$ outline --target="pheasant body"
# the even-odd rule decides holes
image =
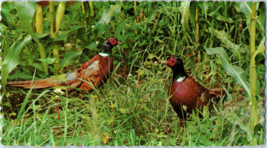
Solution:
[[[52,87],[59,86],[68,86],[78,88],[85,90],[90,91],[94,88],[90,85],[92,85],[95,87],[101,86],[109,77],[113,70],[113,60],[111,51],[113,47],[121,43],[119,42],[118,42],[116,38],[109,38],[107,43],[103,46],[101,53],[98,54],[83,64],[76,70],[72,72],[66,74],[66,82],[64,82],[54,78],[50,78],[34,81],[32,86],[32,81],[22,81],[8,82],[7,85],[29,89],[33,86],[33,89],[39,89]]]
[[[177,81],[172,83],[171,94],[172,95],[173,95],[170,99],[170,101],[174,109],[180,118],[185,118],[185,114],[181,114],[183,113],[180,111],[184,110],[182,105],[186,106],[187,108],[185,112],[190,113],[192,113],[193,110],[197,108],[201,108],[204,106],[208,105],[210,99],[212,99],[212,97],[209,90],[198,83],[191,77],[188,74],[185,79],[181,82],[177,82]],[[212,102],[210,102],[210,107],[212,107]]]
[[[185,73],[183,64],[181,59],[175,56],[171,56],[166,60],[161,63],[166,64],[171,67],[171,68],[173,72],[173,79],[172,86],[170,91],[171,95],[170,102],[172,106],[177,114],[181,119],[185,119],[186,113],[192,113],[196,108],[201,109],[205,106],[209,105],[209,110],[210,108],[211,110],[213,101],[217,102],[224,93],[224,90],[218,89],[209,89],[201,85],[195,81],[192,77]]]

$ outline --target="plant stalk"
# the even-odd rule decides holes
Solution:
[[[196,24],[196,29],[197,39],[197,43],[199,43],[199,22],[198,11],[198,7],[196,7],[196,20],[195,18]]]
[[[66,2],[60,2],[58,6],[55,20],[56,28],[55,37],[57,37],[58,36],[58,32],[60,28],[63,21],[63,19],[65,12]],[[54,45],[53,50],[53,55],[55,59],[56,57],[56,64],[55,62],[54,67],[56,71],[56,76],[58,73],[58,71],[60,67],[60,63],[59,54],[58,45]]]
[[[38,46],[41,59],[45,59],[46,57],[46,52],[43,44],[41,43],[39,43]],[[43,71],[47,74],[48,74],[48,64],[46,62],[42,62],[43,67]]]
[[[90,12],[90,16],[93,17],[94,17],[94,9],[93,2],[90,1],[89,4]]]
[[[86,30],[87,28],[86,16],[85,11],[84,2],[81,2],[82,10],[82,12],[84,16],[84,26]]]
[[[51,24],[50,28],[51,26],[51,36],[54,38],[56,38],[55,29],[55,19],[54,10],[54,6],[53,1],[50,1],[49,4],[50,19]]]
[[[250,35],[250,41],[251,53],[250,62],[250,84],[251,98],[250,103],[252,103],[251,109],[250,122],[250,127],[253,134],[254,128],[258,123],[257,105],[256,94],[257,96],[257,89],[256,85],[257,79],[256,65],[255,62],[251,62],[256,59],[253,59],[253,56],[255,52],[255,41],[256,23],[256,4],[254,1],[252,4],[252,14],[251,18]],[[253,138],[253,145],[257,145],[257,136]],[[253,65],[251,64],[254,63]]]
[[[42,33],[43,31],[43,11],[42,6],[41,6],[37,4],[36,7],[36,24],[35,22],[36,26],[35,25],[36,29],[37,34],[38,33]]]
[[[81,2],[82,8],[82,13],[85,14],[84,2]]]
[[[59,51],[58,49],[60,47],[56,44],[54,44],[53,47],[53,55],[56,60],[55,61],[54,67],[56,71],[56,75],[58,75],[58,71],[60,67]]]
[[[38,33],[43,33],[43,10],[41,5],[37,4],[36,7],[36,20],[35,25],[37,34]],[[43,44],[42,43],[38,43],[38,47],[41,59],[45,59],[46,57],[46,52]],[[48,73],[48,64],[44,62],[42,62],[43,70],[47,75]]]

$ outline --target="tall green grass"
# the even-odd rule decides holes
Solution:
[[[66,92],[64,96],[56,94],[52,89],[36,90],[28,90],[8,87],[2,103],[2,113],[5,118],[2,121],[2,145],[28,145],[41,146],[46,145],[57,146],[76,145],[93,146],[97,145],[158,146],[199,146],[254,145],[252,138],[256,139],[259,146],[265,142],[264,135],[266,131],[258,126],[255,133],[249,125],[251,107],[243,90],[242,86],[238,85],[234,76],[228,75],[220,56],[214,54],[210,55],[203,49],[221,49],[227,54],[230,65],[240,67],[243,71],[244,80],[249,81],[250,73],[249,49],[250,42],[245,10],[239,8],[248,8],[250,3],[222,2],[203,2],[195,3],[191,2],[189,7],[184,7],[191,16],[187,16],[180,12],[181,2],[117,2],[101,2],[85,3],[84,6],[79,2],[66,8],[62,23],[59,29],[60,34],[56,41],[61,47],[59,51],[62,55],[62,61],[67,63],[60,63],[60,74],[76,69],[83,63],[99,52],[103,42],[107,37],[114,36],[124,44],[113,49],[114,65],[114,72],[106,84],[89,93],[84,94],[81,98],[75,97],[80,91]],[[205,113],[204,117],[191,116],[183,129],[180,125],[178,117],[167,100],[171,97],[168,91],[171,83],[169,79],[172,75],[171,70],[160,64],[169,54],[175,54],[181,57],[185,64],[185,70],[198,82],[206,87],[213,88],[224,88],[227,93],[226,102],[220,102],[211,113]],[[24,48],[35,49],[38,44],[29,42],[32,38],[37,42],[41,39],[48,39],[45,48],[48,57],[52,57],[54,40],[48,37],[51,33],[49,12],[48,7],[45,14],[44,30],[48,35],[43,37],[31,35],[31,30],[25,35],[25,31],[15,30],[16,25],[20,24],[19,15],[15,13],[16,6],[8,2],[4,2],[6,22],[1,21],[2,56],[12,57],[12,44],[14,44],[14,52]],[[40,79],[47,76],[40,65],[39,53],[33,50],[32,55],[33,64],[26,64],[28,52],[18,53],[12,69],[7,69],[3,78],[10,80],[18,80],[31,79],[36,68],[36,77]],[[256,60],[258,80],[257,104],[259,124],[264,126],[264,104],[265,98],[263,92],[265,67]],[[264,18],[265,11],[260,4],[257,10],[258,20],[256,26],[256,32],[263,32]],[[255,38],[255,45],[257,50],[263,38],[262,33],[256,33]],[[55,70],[51,62],[49,66],[49,74],[53,75]],[[181,23],[183,17],[188,17],[188,22]],[[17,47],[19,41],[26,42]],[[76,55],[70,59],[69,55]],[[60,120],[57,119],[59,111]],[[82,11],[83,6],[87,11]],[[139,17],[139,22],[134,21]],[[55,7],[60,3],[54,3]],[[248,7],[242,7],[246,3]],[[243,28],[239,29],[240,23]]]

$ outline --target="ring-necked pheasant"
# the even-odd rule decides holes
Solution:
[[[101,52],[83,64],[76,70],[72,72],[66,74],[66,82],[64,82],[54,78],[50,78],[39,80],[34,81],[32,86],[32,81],[20,81],[8,82],[7,85],[12,86],[18,87],[22,87],[28,89],[32,87],[34,88],[32,89],[36,89],[47,88],[57,86],[68,86],[78,88],[85,90],[90,91],[93,89],[89,83],[90,83],[95,87],[102,85],[104,81],[106,81],[113,69],[112,48],[118,44],[122,44],[116,38],[110,37],[103,46]],[[80,80],[78,79],[83,79],[84,81]]]
[[[172,69],[173,73],[173,79],[171,90],[171,95],[170,102],[172,105],[174,109],[180,118],[180,120],[184,119],[186,115],[186,113],[190,113],[197,108],[201,109],[202,107],[208,105],[209,103],[209,107],[211,110],[212,105],[212,101],[209,100],[213,100],[216,102],[225,94],[224,90],[220,89],[210,89],[206,88],[198,83],[190,76],[185,72],[183,63],[181,59],[179,57],[175,56],[169,56],[166,61],[162,61],[162,64],[166,64]]]

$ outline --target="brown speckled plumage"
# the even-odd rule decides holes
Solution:
[[[60,86],[68,86],[78,88],[85,90],[90,91],[93,89],[92,85],[95,87],[101,86],[107,79],[110,75],[113,69],[113,61],[111,52],[112,48],[118,44],[121,44],[114,38],[109,38],[107,42],[103,47],[101,52],[105,53],[103,54],[98,54],[83,64],[76,70],[72,72],[66,74],[66,82],[63,82],[54,78],[50,78],[34,81],[32,86],[32,81],[22,81],[8,82],[7,85],[29,89],[33,86],[33,89],[38,89],[51,87]],[[110,41],[111,43],[108,42]]]

